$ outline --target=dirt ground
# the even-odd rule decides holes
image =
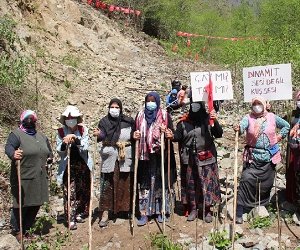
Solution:
[[[131,221],[127,219],[118,218],[109,221],[108,226],[100,229],[98,225],[100,213],[95,212],[92,218],[92,249],[150,249],[150,234],[155,232],[159,234],[163,232],[163,224],[158,223],[157,219],[153,219],[146,225],[142,227],[134,226],[132,231],[131,225]],[[208,237],[213,228],[218,228],[225,221],[220,218],[215,222],[209,224],[202,221],[201,217],[193,222],[187,222],[185,217],[180,209],[176,209],[173,219],[169,219],[165,226],[165,232],[172,241],[176,242],[179,238],[183,239],[182,234],[186,235],[187,242],[196,242],[201,245],[203,237]],[[71,232],[70,240],[61,245],[61,249],[84,249],[84,246],[87,246],[89,241],[89,234],[88,219],[86,219],[85,223],[77,224],[78,229]],[[287,249],[294,249],[299,244],[300,230],[299,226],[282,223],[281,228],[281,234],[290,236],[292,247]],[[55,232],[67,230],[63,223],[61,223],[53,226],[48,235],[48,237],[55,234]],[[264,233],[273,233],[277,235],[278,231],[277,221],[275,221],[271,228],[264,230]],[[250,234],[248,227],[249,227],[248,222],[238,226],[241,226],[245,234]],[[188,244],[186,244],[185,249],[189,249]],[[57,225],[59,229],[54,229]],[[226,223],[230,223],[228,219]],[[94,211],[97,211],[96,206]],[[97,202],[95,199],[95,205]]]

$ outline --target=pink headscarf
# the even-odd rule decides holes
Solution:
[[[33,115],[33,116],[34,121],[37,121],[37,116],[35,112],[31,110],[26,110],[21,114],[20,119],[21,122],[26,118],[31,115]]]
[[[298,91],[296,95],[296,99],[298,99],[300,95],[300,91]]]
[[[261,96],[257,96],[253,97],[252,101],[252,105],[253,107],[253,103],[256,101],[259,101],[263,106],[265,112],[266,110],[266,103],[265,99]]]

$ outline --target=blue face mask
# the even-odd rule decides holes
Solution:
[[[146,109],[150,111],[153,111],[157,109],[157,105],[156,102],[146,102]]]

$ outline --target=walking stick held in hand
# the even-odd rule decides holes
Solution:
[[[234,250],[235,230],[236,220],[236,215],[237,197],[237,181],[238,159],[237,161],[238,153],[238,137],[239,133],[240,132],[236,131],[235,140],[235,155],[234,172],[234,195],[233,212],[233,218],[232,235],[232,249]]]
[[[162,210],[161,210],[163,225],[163,235],[165,232],[165,183],[164,166],[164,132],[161,132],[161,171],[162,189]]]
[[[93,167],[91,171],[90,172],[90,193],[89,210],[89,246],[88,244],[89,248],[87,249],[91,250],[92,248],[92,209],[93,191],[94,174],[96,162],[97,143],[97,137],[94,137],[94,144],[93,161]]]
[[[68,201],[67,202],[68,218],[68,238],[70,241],[70,210],[71,212],[70,205],[70,158],[71,144],[68,144],[67,147],[67,154],[68,160],[67,167],[68,165],[67,169],[68,173],[67,184],[68,188],[67,186],[67,192],[68,196],[67,197]]]
[[[20,239],[21,249],[24,249],[23,242],[23,235],[22,218],[22,189],[21,182],[20,165],[20,160],[18,160],[17,159],[16,164],[18,179],[18,188],[19,206],[19,219]]]
[[[135,214],[135,210],[136,194],[137,178],[138,162],[139,156],[138,152],[139,146],[139,140],[136,140],[135,143],[135,158],[134,171],[134,175],[133,192],[132,209],[132,221],[131,225],[132,231],[132,235],[134,236],[133,228],[134,226]]]

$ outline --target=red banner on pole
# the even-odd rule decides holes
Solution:
[[[209,112],[210,112],[214,109],[213,104],[213,85],[210,73],[209,74],[209,83],[206,87],[205,85],[205,90],[207,91],[208,95],[208,104]],[[214,122],[213,119],[210,119],[209,121],[211,126]]]

